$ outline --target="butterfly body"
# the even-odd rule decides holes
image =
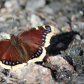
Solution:
[[[27,63],[31,62],[35,62],[42,61],[46,54],[46,52],[45,47],[46,47],[50,44],[50,40],[51,38],[54,34],[54,32],[55,32],[53,27],[51,26],[37,26],[39,27],[32,28],[21,33],[16,36],[12,34],[10,36],[12,37],[9,39],[0,41],[0,65],[5,68],[7,69],[11,69],[11,67],[14,68],[14,69],[24,65]]]
[[[11,34],[11,37],[9,41],[10,41],[11,48],[12,46],[17,53],[17,56],[23,60],[23,62],[27,62],[28,58],[28,54],[26,48],[25,50],[24,44],[27,48],[27,45],[18,38],[18,37]]]

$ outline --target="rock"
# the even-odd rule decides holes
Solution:
[[[27,16],[29,18],[26,12],[27,11],[20,11],[19,14],[20,25],[23,27],[25,27],[27,24]]]
[[[43,7],[45,4],[45,0],[28,0],[26,7],[26,10],[34,12],[32,11],[34,11],[39,8]]]
[[[16,70],[11,70],[13,69],[10,70],[12,75],[16,77],[20,80],[22,80],[19,82],[23,81],[27,82],[25,83],[32,84],[30,83],[35,84],[41,83],[39,84],[56,84],[56,83],[52,77],[51,74],[51,72],[48,68],[44,68],[43,66],[35,64],[36,63],[28,63],[27,65],[21,68],[19,68]]]
[[[43,25],[41,20],[40,17],[36,16],[38,15],[32,14],[30,22],[31,22],[32,26],[32,27],[39,26]]]
[[[20,0],[18,1],[21,6],[25,6],[28,0]]]
[[[1,11],[2,14],[5,14],[7,12],[6,8],[2,8]]]
[[[66,16],[60,16],[62,17],[59,17],[56,19],[60,21],[58,21],[58,25],[59,25],[64,28],[61,29],[64,31],[67,30],[65,31],[70,31],[70,27],[68,23],[69,22],[70,22]]]
[[[75,39],[80,40],[81,40],[81,39],[80,35],[75,35]]]
[[[0,66],[0,73],[5,71],[3,67]]]
[[[4,17],[0,17],[0,22],[5,22],[6,20],[6,18]]]
[[[54,13],[60,11],[58,10],[62,10],[64,7],[64,3],[60,4],[60,2],[56,1],[52,3],[48,5],[48,6],[54,10]]]
[[[75,15],[72,15],[71,18],[72,23],[73,22],[77,22],[77,19]]]
[[[79,22],[72,22],[72,24],[71,25],[73,30],[75,31],[79,31],[84,30],[84,22],[83,22],[77,21]]]
[[[83,84],[84,82],[84,75],[81,75],[77,76],[73,76],[73,77],[72,81],[77,84]]]
[[[74,48],[70,50],[69,54],[72,56],[78,56],[80,52],[80,49],[78,48]]]
[[[6,8],[11,8],[13,5],[11,1],[6,1],[4,5]]]
[[[21,8],[19,4],[20,3],[17,3],[13,5],[13,10],[16,12],[18,12]]]
[[[54,13],[53,9],[48,6],[44,6],[41,10],[41,11],[46,13],[49,14],[54,14]]]
[[[62,56],[58,55],[54,56],[55,57],[51,56],[46,60],[53,65],[58,65],[56,66],[60,67],[60,69],[66,68],[66,70],[68,70],[73,71],[74,69],[74,67],[69,64]]]
[[[16,20],[15,19],[13,24],[13,19],[10,19],[2,23],[0,23],[0,31],[4,31],[2,32],[7,31],[15,27],[19,27],[19,25],[20,23]]]
[[[10,35],[4,32],[1,32],[0,35],[3,39],[10,39]]]
[[[81,43],[84,44],[84,39],[83,40],[82,38]]]
[[[70,32],[70,28],[71,29],[69,25],[65,25],[67,26],[62,27],[62,31],[65,32]]]

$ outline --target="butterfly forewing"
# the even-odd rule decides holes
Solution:
[[[28,31],[26,31],[18,35],[19,38],[23,41],[29,45],[34,44],[39,45],[43,45],[41,44],[42,40],[42,34],[43,34],[45,30],[42,26],[42,28],[36,28],[38,29],[34,28],[33,28]]]

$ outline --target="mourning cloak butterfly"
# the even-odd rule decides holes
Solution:
[[[50,26],[37,26],[39,27],[35,27],[21,33],[16,36],[15,37],[12,33],[11,36],[10,40],[8,39],[0,41],[0,65],[6,69],[11,69],[11,66],[14,70],[15,69],[19,67],[23,66],[27,63],[34,62],[42,61],[46,54],[46,52],[45,47],[46,47],[50,44],[50,40],[51,38],[55,33],[54,27]]]

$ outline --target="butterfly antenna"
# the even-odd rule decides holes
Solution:
[[[13,30],[14,22],[14,18],[13,16],[13,21],[12,28],[12,32],[13,34]]]

